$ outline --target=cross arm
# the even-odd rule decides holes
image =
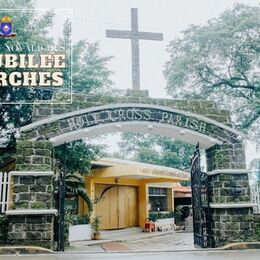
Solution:
[[[117,30],[106,30],[106,37],[111,38],[118,38],[127,39],[131,39],[131,31]]]
[[[144,32],[138,32],[138,38],[144,40],[150,40],[163,41],[163,34],[161,33]]]

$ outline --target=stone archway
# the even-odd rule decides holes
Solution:
[[[57,105],[34,106],[33,118],[34,122],[21,128],[21,139],[17,140],[17,150],[16,171],[12,172],[13,180],[13,191],[12,209],[7,211],[9,218],[9,231],[8,238],[10,243],[44,245],[51,248],[53,243],[52,238],[53,230],[52,226],[54,210],[51,202],[52,182],[52,151],[53,147],[61,144],[65,141],[70,141],[93,135],[117,131],[125,131],[150,132],[172,137],[194,144],[200,142],[202,148],[206,149],[207,163],[207,172],[209,179],[210,197],[210,211],[212,222],[212,245],[216,247],[236,241],[238,237],[243,240],[250,240],[254,237],[253,220],[246,218],[252,215],[252,205],[249,192],[248,175],[245,164],[244,149],[240,139],[240,134],[232,128],[229,111],[218,109],[213,102],[203,101],[190,101],[155,99],[136,97],[128,97],[124,98],[112,97],[75,95],[73,105]],[[17,221],[18,216],[26,224],[20,227]],[[20,228],[22,232],[16,232]]]

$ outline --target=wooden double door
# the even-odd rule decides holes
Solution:
[[[116,229],[130,227],[138,226],[138,191],[137,187],[131,186],[121,186],[119,185],[111,187],[111,185],[101,184],[95,184],[95,192],[96,198],[100,198],[101,194],[106,190],[106,191],[102,197],[95,206],[95,215],[101,217],[101,229]]]

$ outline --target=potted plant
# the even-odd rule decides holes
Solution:
[[[94,217],[93,216],[91,223],[92,232],[93,236],[91,237],[95,240],[97,240],[101,239],[100,227],[101,221],[100,217],[98,216]]]
[[[89,215],[75,215],[73,219],[73,223],[70,227],[69,225],[69,242],[75,241],[90,240],[91,240],[91,230],[90,219]]]

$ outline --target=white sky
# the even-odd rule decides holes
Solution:
[[[72,9],[73,17],[72,23],[73,39],[74,42],[82,39],[86,39],[91,42],[100,42],[101,55],[114,56],[108,67],[114,72],[113,80],[116,88],[124,89],[131,88],[131,49],[130,40],[105,38],[105,29],[130,30],[130,8],[138,8],[139,30],[155,32],[162,32],[164,35],[164,42],[150,41],[140,41],[141,89],[148,89],[151,97],[167,97],[165,90],[166,82],[163,76],[164,63],[168,60],[168,55],[165,50],[169,42],[180,35],[190,24],[204,24],[210,19],[214,17],[218,17],[222,12],[236,3],[243,3],[249,5],[258,5],[259,1],[255,0],[242,0],[238,1],[230,0],[72,0],[37,0],[37,8],[48,8],[52,9],[67,8]],[[249,161],[257,156],[254,145],[248,144],[247,157]],[[115,140],[118,140],[118,135],[114,138],[110,136],[105,143],[110,144],[111,150],[116,150],[116,145]],[[64,20],[63,15],[59,15],[55,21],[55,27],[61,27]]]

